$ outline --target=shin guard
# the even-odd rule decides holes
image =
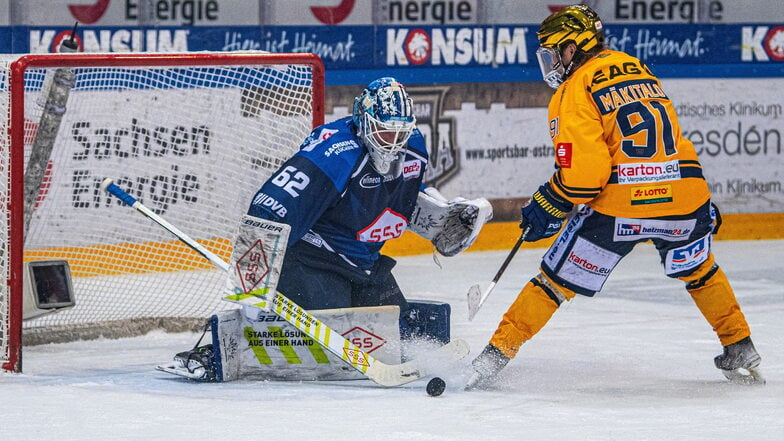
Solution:
[[[544,275],[540,274],[528,282],[504,315],[497,329],[491,339],[490,344],[496,347],[506,356],[510,358],[514,357],[523,343],[530,339],[544,327],[563,301],[571,300],[575,296],[574,292],[555,284]]]
[[[713,328],[724,347],[751,335],[748,324],[726,276],[719,266],[715,264],[712,252],[708,259],[690,275],[678,278],[687,283],[686,287],[692,298],[704,317]]]
[[[417,300],[409,300],[408,303],[410,310],[400,321],[401,340],[408,340],[422,338],[436,341],[442,344],[450,343],[450,324],[451,306],[447,303]]]

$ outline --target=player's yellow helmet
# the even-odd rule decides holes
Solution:
[[[537,34],[540,45],[536,53],[543,77],[546,83],[554,88],[558,88],[574,69],[587,59],[591,53],[600,51],[604,46],[603,26],[597,14],[587,6],[581,4],[566,7],[552,14],[543,21]],[[561,51],[564,45],[573,41],[578,50],[570,60],[568,64],[564,64]]]
[[[570,41],[574,41],[578,48],[583,51],[590,51],[598,46],[603,48],[604,42],[603,25],[597,13],[587,6],[582,4],[578,4],[561,9],[552,14],[543,21],[537,34],[541,47],[549,47],[560,48],[561,44]]]

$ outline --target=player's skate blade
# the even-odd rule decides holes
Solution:
[[[725,377],[733,383],[745,385],[762,385],[766,384],[766,381],[757,367],[745,369],[743,368],[728,370],[721,369],[721,371]]]
[[[465,391],[477,390],[486,388],[494,382],[498,374],[509,362],[510,358],[503,354],[499,349],[492,345],[488,344],[478,356],[473,360],[471,364],[473,372],[468,381],[464,387]]]

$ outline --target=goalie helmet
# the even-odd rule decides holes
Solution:
[[[403,85],[393,78],[389,77],[384,77],[371,82],[363,92],[355,99],[353,109],[353,121],[359,135],[367,149],[374,168],[381,174],[388,174],[393,165],[400,161],[408,140],[415,126],[415,118],[413,112],[413,104]]]
[[[578,51],[575,58],[583,58],[587,52],[596,51],[604,47],[604,37],[603,26],[598,14],[586,5],[580,4],[566,7],[552,14],[543,21],[537,33],[540,47],[537,51],[537,56],[545,83],[556,89],[568,76],[575,63],[574,58],[570,61],[569,66],[565,66],[561,58],[561,50],[567,43],[574,43],[577,47]]]

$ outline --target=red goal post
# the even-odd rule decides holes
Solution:
[[[99,191],[100,181],[109,177],[218,255],[228,257],[232,235],[253,194],[268,176],[295,151],[313,127],[324,123],[324,67],[314,53],[199,52],[195,53],[116,54],[63,54],[0,56],[0,101],[3,130],[0,139],[0,204],[7,212],[0,224],[0,268],[6,280],[0,287],[0,370],[21,371],[22,337],[26,344],[108,336],[134,335],[158,327],[168,328],[182,318],[189,328],[224,306],[219,301],[224,276],[164,233]],[[75,306],[66,310],[24,320],[24,276],[29,262],[66,260],[72,275]]]

